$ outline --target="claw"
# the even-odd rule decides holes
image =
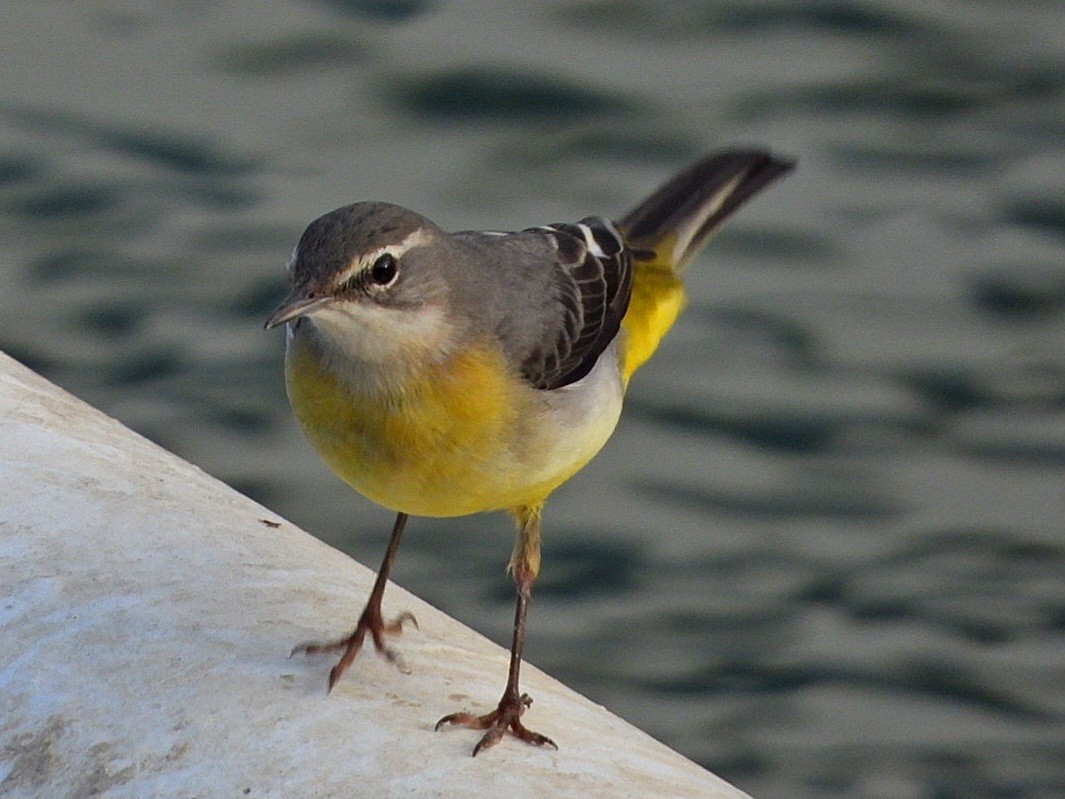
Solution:
[[[533,702],[528,694],[519,695],[505,694],[495,710],[482,716],[461,712],[450,714],[440,719],[434,727],[438,732],[442,727],[451,725],[486,730],[484,735],[473,749],[472,755],[475,756],[484,750],[493,747],[508,733],[527,743],[538,746],[549,746],[557,750],[557,745],[548,737],[530,730],[520,723],[520,719],[524,712]]]
[[[330,672],[327,693],[331,692],[337,683],[348,669],[360,650],[367,633],[369,633],[375,649],[400,671],[405,674],[409,674],[410,670],[400,654],[386,643],[385,636],[401,634],[405,623],[410,622],[415,628],[419,629],[416,618],[409,612],[404,612],[386,625],[381,618],[379,612],[375,613],[367,606],[353,632],[348,636],[337,640],[322,642],[303,642],[292,649],[290,657],[298,653],[313,654],[334,652],[344,650],[340,659]]]

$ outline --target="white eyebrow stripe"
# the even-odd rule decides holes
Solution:
[[[364,253],[346,269],[337,276],[334,286],[339,287],[358,274],[370,268],[377,258],[386,253],[390,254],[398,259],[411,250],[416,248],[425,246],[430,243],[431,237],[424,228],[418,228],[410,233],[400,242],[383,246],[371,251]]]

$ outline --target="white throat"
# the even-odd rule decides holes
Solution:
[[[307,327],[314,327],[306,333],[313,336],[326,366],[352,389],[361,392],[398,390],[431,366],[444,360],[454,347],[454,328],[446,321],[441,307],[423,306],[415,308],[389,308],[370,303],[340,300],[314,312],[295,334],[300,336]]]

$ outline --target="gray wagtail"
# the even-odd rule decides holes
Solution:
[[[296,652],[342,651],[329,679],[330,691],[352,663],[368,632],[378,652],[399,663],[384,636],[399,633],[410,614],[385,623],[380,609],[383,593],[408,515],[447,517],[504,509],[517,521],[517,539],[508,565],[518,589],[508,679],[497,708],[484,716],[452,713],[437,723],[486,730],[472,754],[496,744],[507,732],[531,744],[556,746],[549,738],[526,728],[520,719],[532,700],[518,688],[528,602],[540,567],[541,513],[546,498],[598,453],[616,427],[629,378],[650,357],[684,306],[683,270],[730,213],[795,164],[758,150],[730,150],[711,155],[676,175],[616,223],[600,217],[512,232],[447,232],[407,209],[378,201],[348,205],[314,220],[303,234],[289,264],[290,293],[266,323],[268,329],[287,323],[285,374],[288,397],[305,435],[338,476],[360,493],[397,514],[387,550],[367,604],[353,632],[337,641],[301,645]]]

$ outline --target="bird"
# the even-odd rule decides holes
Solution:
[[[552,739],[525,726],[521,718],[532,702],[519,683],[529,602],[541,564],[541,512],[548,497],[592,459],[615,431],[630,378],[653,354],[685,305],[684,271],[725,219],[762,189],[794,168],[795,162],[760,148],[733,148],[709,154],[675,175],[617,221],[598,216],[520,230],[447,232],[419,214],[388,202],[358,202],[327,213],[308,224],[288,263],[289,292],[264,327],[286,326],[285,381],[288,400],[307,439],[336,474],[363,496],[396,514],[387,549],[366,605],[353,631],[335,640],[300,644],[292,653],[341,653],[327,681],[330,693],[353,662],[368,635],[377,651],[406,672],[405,662],[387,640],[417,620],[408,612],[386,622],[380,605],[409,516],[452,517],[502,510],[515,520],[517,532],[508,567],[517,591],[507,682],[497,707],[483,716],[461,711],[441,717],[435,728],[460,727],[483,731],[473,756],[510,736],[533,745],[558,748]]]

